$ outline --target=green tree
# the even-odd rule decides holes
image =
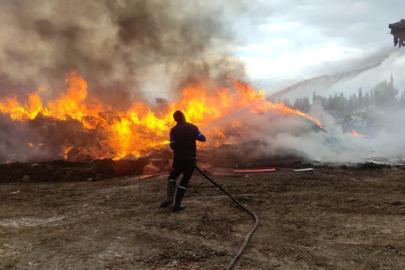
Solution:
[[[360,109],[364,107],[362,88],[360,86],[358,93],[358,103],[360,104],[358,104]]]
[[[397,104],[397,100],[398,90],[394,88],[393,84],[392,84],[385,81],[380,83],[373,89],[374,95],[375,105],[380,108],[391,108]]]
[[[364,98],[363,103],[365,108],[368,108],[370,105],[370,101],[371,103],[370,99],[370,95],[369,92],[366,92],[364,96]]]

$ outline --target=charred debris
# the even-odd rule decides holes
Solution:
[[[28,162],[24,163],[16,162],[0,165],[0,182],[58,182],[91,181],[104,180],[119,177],[140,176],[139,179],[144,179],[151,175],[159,175],[164,174],[169,171],[172,154],[170,150],[159,150],[147,156],[139,158],[129,157],[115,161],[111,159],[89,160],[75,161],[61,160],[47,161],[35,163]],[[393,165],[371,162],[352,164],[335,164],[321,163],[316,160],[308,160],[298,153],[291,153],[260,155],[255,154],[258,148],[268,147],[268,144],[260,141],[250,141],[237,145],[229,145],[225,144],[215,148],[199,150],[198,160],[202,167],[207,168],[208,173],[212,173],[216,168],[225,169],[257,169],[268,168],[285,169],[322,168],[327,168],[339,166],[344,169],[367,170],[378,170],[391,169]]]

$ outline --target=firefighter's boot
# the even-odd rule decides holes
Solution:
[[[167,185],[167,198],[159,207],[166,208],[173,203],[173,199],[175,190],[176,182],[174,179],[169,179]]]
[[[187,207],[183,205],[182,206],[181,202],[183,198],[186,191],[186,188],[179,186],[177,190],[176,198],[175,203],[173,210],[175,212],[181,211],[185,209]]]

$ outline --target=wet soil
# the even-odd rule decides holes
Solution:
[[[0,182],[0,269],[156,269],[224,269],[235,254],[253,225],[251,218],[237,207],[215,187],[195,172],[184,201],[188,208],[178,214],[158,207],[165,195],[166,176],[162,176],[141,180],[136,177],[119,178],[96,181],[70,182]],[[230,176],[213,176],[219,183],[260,217],[260,226],[244,254],[234,269],[405,269],[405,170],[398,168],[361,169],[330,167],[320,167],[311,172],[293,172],[289,167],[268,174],[237,178]]]

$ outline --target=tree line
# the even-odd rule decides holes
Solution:
[[[379,83],[372,89],[366,92],[360,87],[357,93],[352,94],[346,97],[342,91],[340,94],[329,95],[329,97],[318,96],[314,91],[311,102],[310,97],[306,96],[296,99],[292,104],[288,99],[282,101],[284,104],[292,108],[308,113],[312,104],[315,102],[320,102],[325,110],[336,117],[344,117],[351,114],[356,111],[372,107],[385,110],[390,110],[400,108],[405,108],[405,90],[399,94],[399,90],[394,87],[393,81],[391,78],[391,82],[384,81]]]

